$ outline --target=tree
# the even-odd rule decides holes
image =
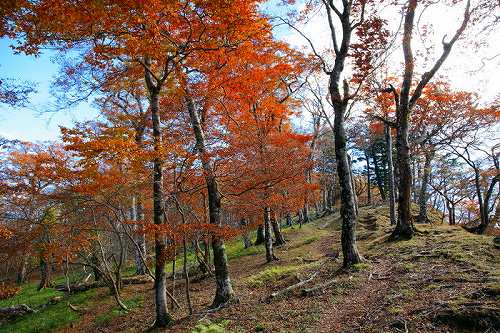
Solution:
[[[208,64],[225,50],[231,50],[244,41],[258,35],[266,23],[257,11],[258,1],[212,1],[208,2],[182,1],[150,4],[142,3],[127,3],[111,0],[100,2],[81,0],[78,4],[64,0],[23,3],[12,17],[15,28],[7,32],[18,36],[23,35],[17,49],[28,54],[38,54],[40,46],[50,44],[65,49],[86,45],[83,61],[95,71],[105,71],[105,77],[119,79],[124,72],[142,68],[149,98],[155,155],[153,159],[154,168],[153,191],[154,213],[154,224],[160,226],[164,224],[163,166],[161,157],[163,149],[160,109],[162,94],[169,90],[182,75],[185,67],[179,66],[191,60]],[[166,245],[162,233],[157,233],[155,242],[156,268],[156,326],[164,327],[172,320],[166,309],[166,286],[164,269]],[[214,248],[216,271],[227,272],[223,246],[217,241]],[[224,303],[231,294],[219,289],[227,284],[228,279],[218,281],[214,307]],[[52,10],[45,10],[48,4]]]
[[[396,108],[396,120],[397,136],[396,140],[397,162],[397,166],[399,179],[398,190],[399,195],[398,200],[398,217],[396,227],[391,235],[390,239],[394,240],[399,239],[407,239],[412,237],[414,232],[410,214],[411,177],[410,156],[410,150],[408,138],[408,133],[410,126],[410,115],[415,105],[421,96],[424,88],[430,81],[441,67],[450,53],[454,45],[465,30],[470,19],[470,1],[468,1],[461,24],[452,37],[447,43],[443,37],[443,51],[432,67],[428,71],[424,73],[412,92],[412,86],[414,78],[415,59],[412,50],[412,42],[415,14],[417,6],[417,0],[409,0],[404,9],[404,23],[403,40],[402,44],[405,64],[403,77],[400,92],[396,91],[392,86],[385,91],[393,92]]]

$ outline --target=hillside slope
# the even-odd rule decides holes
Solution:
[[[359,248],[366,261],[350,271],[341,270],[340,237],[340,222],[337,214],[315,220],[300,229],[296,226],[284,230],[287,243],[276,250],[280,261],[266,265],[263,246],[243,249],[241,240],[230,241],[227,246],[232,279],[239,302],[216,312],[206,312],[213,295],[214,282],[212,278],[191,281],[191,291],[195,314],[189,317],[185,308],[172,312],[176,320],[168,332],[490,332],[500,331],[500,251],[493,242],[493,237],[473,235],[460,228],[443,225],[418,225],[418,232],[412,240],[392,243],[386,241],[391,230],[386,207],[361,207],[358,229]],[[145,332],[154,320],[154,300],[151,284],[126,286],[123,292],[124,300],[132,310],[127,313],[119,311],[105,288],[93,291],[81,304],[73,319],[59,332]],[[3,327],[0,331],[30,332],[30,324],[21,322]],[[185,298],[182,278],[176,281],[176,295],[179,302]],[[270,297],[272,293],[281,291],[304,280],[309,282],[277,297]],[[33,324],[47,319],[40,313],[30,319]],[[56,307],[66,307],[60,303]]]

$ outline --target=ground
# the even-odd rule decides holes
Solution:
[[[340,224],[338,214],[317,219],[301,228],[285,229],[286,244],[276,249],[280,261],[266,265],[263,246],[243,250],[241,240],[228,241],[231,276],[238,302],[218,311],[206,312],[214,293],[214,282],[212,278],[191,282],[191,292],[195,313],[189,317],[183,301],[181,309],[172,312],[175,320],[167,332],[490,332],[500,331],[500,251],[493,241],[493,237],[470,234],[461,228],[442,225],[417,225],[418,230],[412,241],[386,242],[391,230],[386,207],[361,207],[358,228],[358,245],[365,261],[348,271],[341,269],[342,260],[340,252]],[[84,295],[75,295],[68,301],[77,307],[78,312],[68,308],[67,301],[50,306],[42,312],[15,322],[6,323],[0,328],[0,332],[55,331],[57,326],[59,332],[146,332],[154,319],[154,310],[152,284],[126,286],[123,295],[131,310],[127,313],[119,310],[105,289],[91,291]],[[305,285],[282,296],[268,300],[271,294],[313,276],[312,280]],[[59,316],[60,324],[34,329],[39,322]],[[184,297],[183,281],[179,279],[176,283],[176,297],[181,302]],[[304,296],[304,290],[323,285],[318,291]],[[25,295],[23,302],[30,303],[32,296]],[[50,307],[61,307],[56,312]]]

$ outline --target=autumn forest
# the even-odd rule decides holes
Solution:
[[[5,0],[0,1],[0,41],[6,45],[0,52],[0,119],[15,119],[22,136],[8,135],[7,126],[0,127],[0,332],[42,332],[500,332],[500,90],[498,52],[500,5],[494,0]],[[36,125],[21,120],[21,111],[52,118],[58,128],[55,140],[29,137]],[[46,59],[58,67],[54,75],[33,73],[26,81],[15,73],[23,68],[10,60],[20,56],[43,68]],[[50,94],[40,103],[39,82],[50,84]],[[64,112],[81,117],[69,124],[57,121]]]

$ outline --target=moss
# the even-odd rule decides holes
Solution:
[[[304,246],[305,245],[310,244],[320,239],[321,238],[317,235],[313,235],[313,236],[306,237],[303,241]]]
[[[227,320],[223,320],[215,323],[208,320],[207,320],[198,324],[194,329],[189,332],[192,333],[230,333],[230,331],[225,328],[229,323],[229,321]]]
[[[298,271],[302,266],[290,265],[292,266],[278,266],[272,267],[251,276],[247,278],[247,283],[250,287],[255,288],[259,287],[267,283],[276,281],[281,278],[292,275]]]
[[[65,327],[71,323],[79,319],[81,315],[68,307],[67,303],[77,306],[86,306],[90,304],[97,290],[90,290],[85,292],[79,293],[71,296],[66,300],[48,306],[43,310],[35,313],[31,313],[3,324],[0,328],[0,333],[9,333],[13,332],[20,333],[43,332],[52,332]],[[26,303],[30,305],[34,305],[34,303],[45,304],[47,301],[41,301],[41,297],[32,297],[26,299]],[[46,297],[48,293],[55,292],[48,289],[41,293]]]
[[[401,307],[397,306],[391,306],[387,309],[388,313],[389,313],[393,315],[397,315],[403,312],[403,309]]]
[[[363,263],[358,263],[353,265],[352,268],[352,270],[357,271],[362,271],[370,268],[371,267],[370,264],[362,262]]]

